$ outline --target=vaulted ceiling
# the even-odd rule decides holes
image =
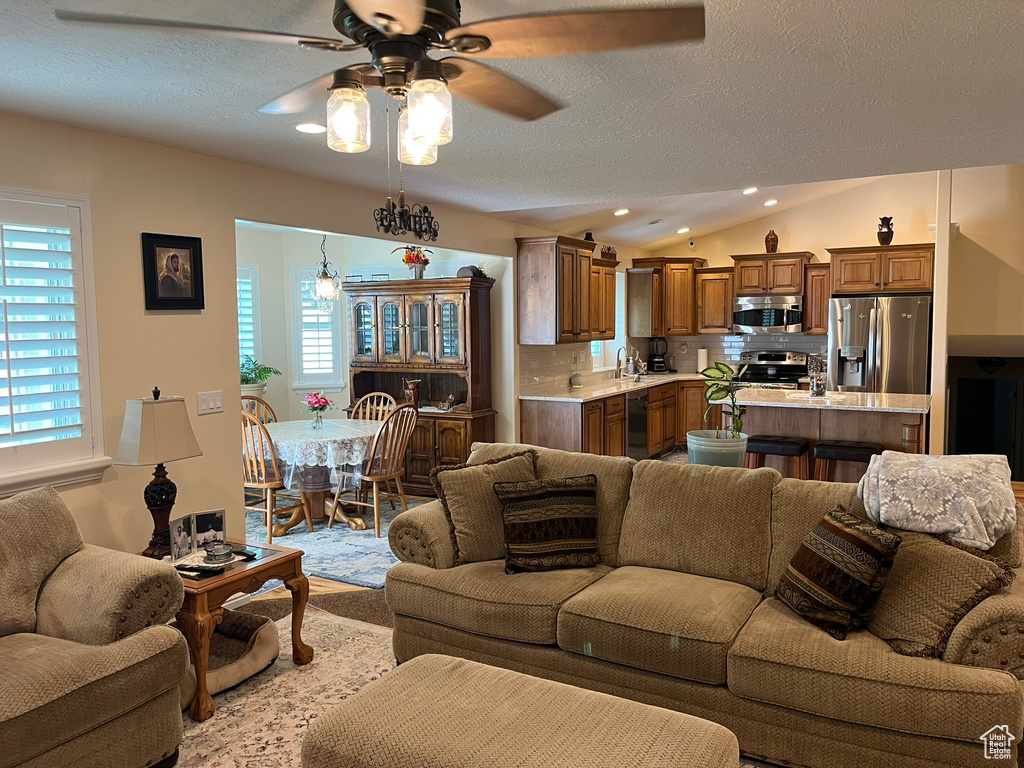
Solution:
[[[653,205],[669,213],[682,196],[726,190],[1024,161],[1024,5],[1010,0],[945,3],[910,0],[706,0],[706,39],[703,43],[551,59],[495,60],[488,62],[566,103],[568,108],[534,123],[521,123],[461,101],[455,104],[455,138],[432,167],[405,169],[406,188],[420,200],[441,201],[530,222],[580,221],[601,211],[659,198]],[[330,0],[0,0],[0,109],[301,174],[382,189],[385,181],[384,94],[372,91],[374,147],[362,156],[330,152],[322,136],[299,135],[293,127],[304,119],[323,121],[321,110],[300,117],[258,115],[257,108],[291,88],[335,68],[364,61],[365,52],[334,54],[261,43],[66,24],[54,20],[56,7],[332,36]],[[643,0],[463,0],[463,20],[558,9],[663,5]],[[649,245],[653,233],[639,230],[623,239]]]

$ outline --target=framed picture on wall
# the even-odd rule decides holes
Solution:
[[[142,247],[146,310],[173,310],[204,309],[204,298],[201,238],[147,233],[142,233]]]

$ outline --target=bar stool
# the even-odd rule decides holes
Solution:
[[[764,467],[764,455],[771,455],[789,457],[797,457],[798,479],[809,479],[808,460],[809,443],[808,439],[765,435],[755,435],[748,438],[746,464],[747,468],[755,468]]]
[[[881,454],[884,449],[883,445],[874,443],[850,441],[821,441],[816,444],[813,451],[815,462],[815,480],[827,480],[833,463],[844,461],[868,464],[873,455]]]

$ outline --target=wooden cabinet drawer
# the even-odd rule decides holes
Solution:
[[[677,388],[677,384],[673,383],[650,388],[648,398],[649,402],[661,402],[671,398],[675,399]]]
[[[606,416],[612,415],[625,412],[625,395],[618,395],[620,396],[609,397],[604,400],[604,411]]]

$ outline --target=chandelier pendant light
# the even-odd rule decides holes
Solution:
[[[334,302],[338,298],[341,287],[341,281],[336,271],[332,271],[326,255],[326,235],[324,235],[321,247],[322,255],[322,262],[317,269],[313,285],[310,291],[310,297],[315,303],[317,310],[326,314],[332,313]]]

